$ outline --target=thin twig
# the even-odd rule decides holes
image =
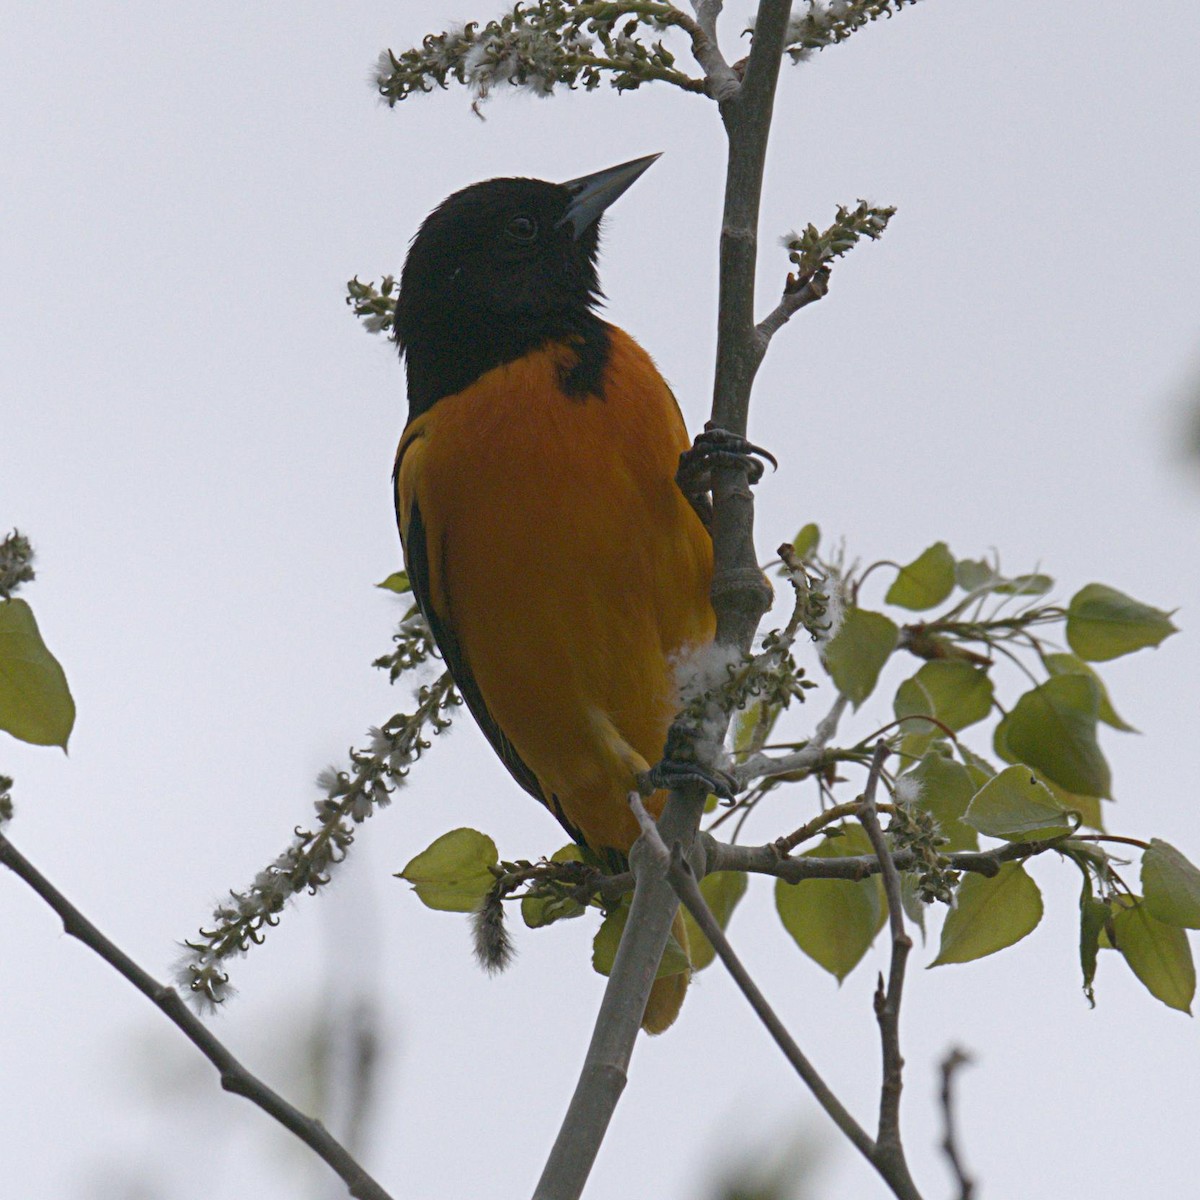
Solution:
[[[96,953],[153,1002],[217,1068],[223,1089],[247,1098],[304,1142],[338,1174],[355,1200],[391,1200],[388,1194],[317,1120],[306,1116],[249,1072],[184,1003],[176,991],[157,982],[85,918],[5,837],[0,833],[0,861],[33,889],[60,916],[65,931]]]
[[[849,816],[860,816],[863,807],[861,799],[836,805],[824,811],[791,834],[776,840],[773,844],[782,856],[788,854],[798,846],[814,836],[827,826]],[[887,811],[893,808],[889,803],[877,807]]]
[[[659,831],[638,798],[634,796],[629,801],[642,827],[644,840],[650,845],[657,859],[667,865],[670,885],[707,938],[762,1022],[801,1078],[838,1127],[869,1161],[873,1161],[875,1147],[872,1139],[840,1102],[792,1038],[743,965],[708,907],[695,876],[677,844],[669,850]]]
[[[834,879],[860,880],[882,871],[877,855],[863,855],[832,858],[802,857],[780,857],[774,843],[757,846],[734,845],[703,835],[709,871],[743,871],[774,876],[795,884],[807,879]],[[945,856],[946,865],[951,870],[972,872],[993,878],[1004,863],[1024,860],[1050,850],[1069,849],[1070,834],[1046,841],[1006,844],[993,850],[955,852]],[[902,872],[914,869],[920,864],[911,851],[902,851],[892,856],[895,867]]]
[[[808,769],[818,764],[829,741],[835,733],[849,701],[843,696],[839,695],[826,715],[818,724],[812,738],[800,749],[791,754],[776,759],[760,752],[734,768],[732,772],[740,785],[744,787],[754,780]]]
[[[756,326],[756,334],[764,351],[775,334],[801,309],[825,296],[829,286],[829,270],[824,268],[802,281],[795,280],[794,276],[789,276],[789,282],[777,307]]]
[[[858,817],[879,859],[893,942],[887,986],[880,973],[874,1000],[875,1011],[880,1030],[883,1062],[877,1154],[890,1159],[896,1172],[909,1176],[899,1125],[900,1104],[904,1061],[901,1053],[899,1035],[899,1019],[905,971],[912,941],[905,929],[900,878],[890,847],[880,825],[875,797],[885,760],[889,753],[887,743],[881,740],[876,746]]]
[[[669,881],[680,901],[691,915],[778,1046],[820,1105],[847,1138],[877,1171],[900,1200],[921,1200],[902,1159],[880,1153],[879,1147],[839,1100],[791,1036],[742,963],[710,909],[699,886],[696,875],[676,842],[669,850],[638,797],[631,797],[630,802],[642,828],[644,841],[650,844],[657,859],[669,861]]]
[[[366,998],[359,998],[349,1015],[349,1025],[345,1033],[345,1046],[349,1060],[349,1079],[345,1107],[345,1143],[349,1152],[357,1154],[364,1144],[377,1092],[379,1071],[383,1057],[378,1028],[378,1016],[374,1004]]]
[[[697,19],[692,18],[681,12],[673,23],[687,32],[691,40],[692,55],[704,72],[707,92],[719,103],[732,97],[740,87],[740,80],[726,60],[719,46],[716,28],[716,19],[721,7],[719,0],[715,5],[695,4]],[[715,7],[715,12],[706,11]]]
[[[974,1181],[966,1172],[958,1147],[957,1124],[954,1106],[954,1095],[953,1090],[954,1078],[958,1070],[972,1061],[969,1056],[956,1046],[947,1055],[940,1067],[942,1081],[940,1093],[944,1125],[942,1148],[947,1158],[958,1187],[957,1200],[972,1200],[974,1193]]]

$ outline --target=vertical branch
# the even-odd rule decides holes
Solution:
[[[884,761],[890,752],[886,742],[880,741],[875,748],[867,784],[858,816],[878,858],[887,903],[892,943],[891,961],[886,989],[881,974],[878,983],[874,1003],[881,1036],[883,1063],[879,1126],[877,1137],[877,1157],[889,1162],[898,1175],[909,1179],[899,1125],[904,1060],[900,1050],[899,1019],[906,963],[913,944],[905,929],[901,893],[901,880],[889,845],[879,823],[875,797]]]
[[[741,85],[736,74],[726,61],[719,46],[716,24],[722,8],[722,0],[693,0],[693,7],[696,13],[696,21],[680,16],[679,24],[691,35],[693,55],[704,71],[707,93],[720,103],[735,94]]]
[[[758,219],[766,149],[791,0],[760,0],[754,38],[742,85],[722,90],[719,101],[729,140],[724,215],[720,244],[719,326],[712,423],[735,433],[745,434],[751,384],[762,355],[754,330],[753,307]],[[678,903],[663,866],[635,846],[631,856],[635,888],[625,932],[611,971],[579,1082],[534,1195],[535,1200],[578,1200],[622,1091],[634,1042]],[[770,604],[771,590],[759,569],[753,541],[753,499],[744,468],[718,466],[713,470],[714,566],[712,601],[717,620],[716,643],[748,651],[759,623]],[[680,845],[686,858],[693,851],[707,789],[700,785],[672,790],[658,825],[666,846]],[[714,0],[702,0],[701,23],[714,30],[719,7]]]
[[[628,1066],[645,1008],[676,910],[675,896],[666,876],[666,864],[656,859],[644,839],[639,839],[629,854],[635,877],[635,887],[624,933],[619,944],[579,1080],[534,1195],[534,1200],[574,1200],[581,1195],[627,1079]]]
[[[719,254],[719,315],[711,424],[739,435],[746,435],[751,387],[763,354],[754,319],[757,238],[764,165],[791,0],[760,0],[753,43],[741,89],[719,105],[728,138],[728,160]],[[748,649],[763,614],[770,605],[771,593],[759,570],[753,542],[753,500],[745,471],[736,466],[718,466],[713,470],[714,544],[713,606],[717,615],[717,644]]]

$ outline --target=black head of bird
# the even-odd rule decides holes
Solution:
[[[395,338],[408,365],[410,418],[494,367],[513,360],[548,340],[586,336],[599,319],[595,311],[601,295],[596,269],[601,214],[659,157],[654,155],[563,183],[523,178],[498,178],[474,184],[450,196],[427,218],[414,238],[403,269],[394,325]]]

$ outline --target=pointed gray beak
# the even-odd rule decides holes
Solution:
[[[600,218],[603,212],[639,178],[661,155],[656,153],[582,177],[561,184],[571,193],[572,198],[558,226],[570,224],[575,241]]]

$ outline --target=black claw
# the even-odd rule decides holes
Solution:
[[[707,489],[712,466],[716,464],[740,465],[746,469],[750,484],[755,484],[761,477],[765,468],[759,459],[765,459],[776,470],[779,464],[770,452],[729,431],[708,424],[704,431],[697,436],[691,448],[681,454],[676,479],[685,493]]]
[[[670,759],[664,759],[644,774],[642,780],[649,788],[667,790],[698,784],[704,786],[706,791],[726,800],[735,799],[738,786],[736,780],[725,772],[696,763]]]

